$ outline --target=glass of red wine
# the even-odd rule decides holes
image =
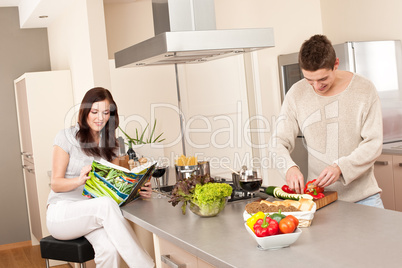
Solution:
[[[161,190],[161,184],[165,184],[164,180],[167,180],[167,176],[163,176],[167,173],[168,166],[158,166],[160,165],[156,166],[154,171],[152,174],[152,178],[156,187],[157,192],[158,192],[157,198],[161,198],[162,197]]]
[[[262,184],[262,178],[258,178],[253,176],[245,176],[240,178],[239,183],[240,187],[245,191],[251,194],[252,195],[254,195],[255,192],[259,191]]]

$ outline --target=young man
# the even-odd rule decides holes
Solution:
[[[380,101],[375,87],[371,82],[359,75],[346,71],[338,70],[339,62],[331,43],[324,35],[314,35],[301,46],[299,57],[299,62],[304,78],[293,85],[286,95],[270,145],[270,149],[273,155],[284,164],[280,169],[285,177],[289,187],[299,193],[303,192],[305,181],[316,179],[316,185],[330,190],[337,191],[339,200],[359,203],[384,208],[380,196],[381,191],[374,176],[374,162],[381,153],[383,140],[382,133],[382,118]],[[308,152],[308,178],[304,178],[297,165],[291,158],[290,154],[294,147],[299,128],[303,134]]]

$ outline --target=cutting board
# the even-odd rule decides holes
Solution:
[[[336,191],[324,191],[324,195],[326,196],[320,199],[314,200],[314,201],[316,204],[316,208],[317,210],[325,206],[326,206],[335,201],[338,199],[338,196]]]

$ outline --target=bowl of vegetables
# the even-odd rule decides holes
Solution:
[[[279,213],[275,213],[271,215],[258,212],[252,217],[248,219],[245,223],[245,227],[247,231],[254,239],[258,244],[257,248],[261,250],[276,249],[287,247],[297,241],[302,232],[300,228],[298,228],[298,219],[291,215],[284,216]]]
[[[197,203],[194,201],[190,201],[189,207],[190,211],[191,211],[195,214],[202,217],[212,217],[217,215],[225,208],[228,198],[227,197],[223,198],[217,199],[211,202],[203,203]]]
[[[229,184],[216,182],[207,175],[193,175],[189,178],[179,180],[174,187],[171,193],[171,198],[169,201],[174,206],[182,202],[182,213],[185,214],[187,205],[189,206],[190,211],[199,216],[204,217],[212,217],[218,215],[226,206],[228,198],[232,193],[232,188]]]
[[[290,246],[292,244],[297,241],[302,232],[300,228],[296,228],[296,230],[292,233],[283,234],[279,234],[271,236],[261,237],[257,237],[255,233],[245,224],[245,226],[248,232],[254,239],[258,244],[257,248],[261,250],[276,249],[278,249]]]

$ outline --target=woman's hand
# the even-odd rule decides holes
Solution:
[[[141,197],[144,198],[150,198],[152,194],[152,191],[151,182],[149,181],[145,183],[143,187],[141,187],[141,191],[139,192]]]
[[[84,166],[81,170],[80,174],[78,178],[78,185],[76,186],[84,185],[89,178],[88,173],[91,171],[92,167],[91,165],[86,165],[88,166]]]

